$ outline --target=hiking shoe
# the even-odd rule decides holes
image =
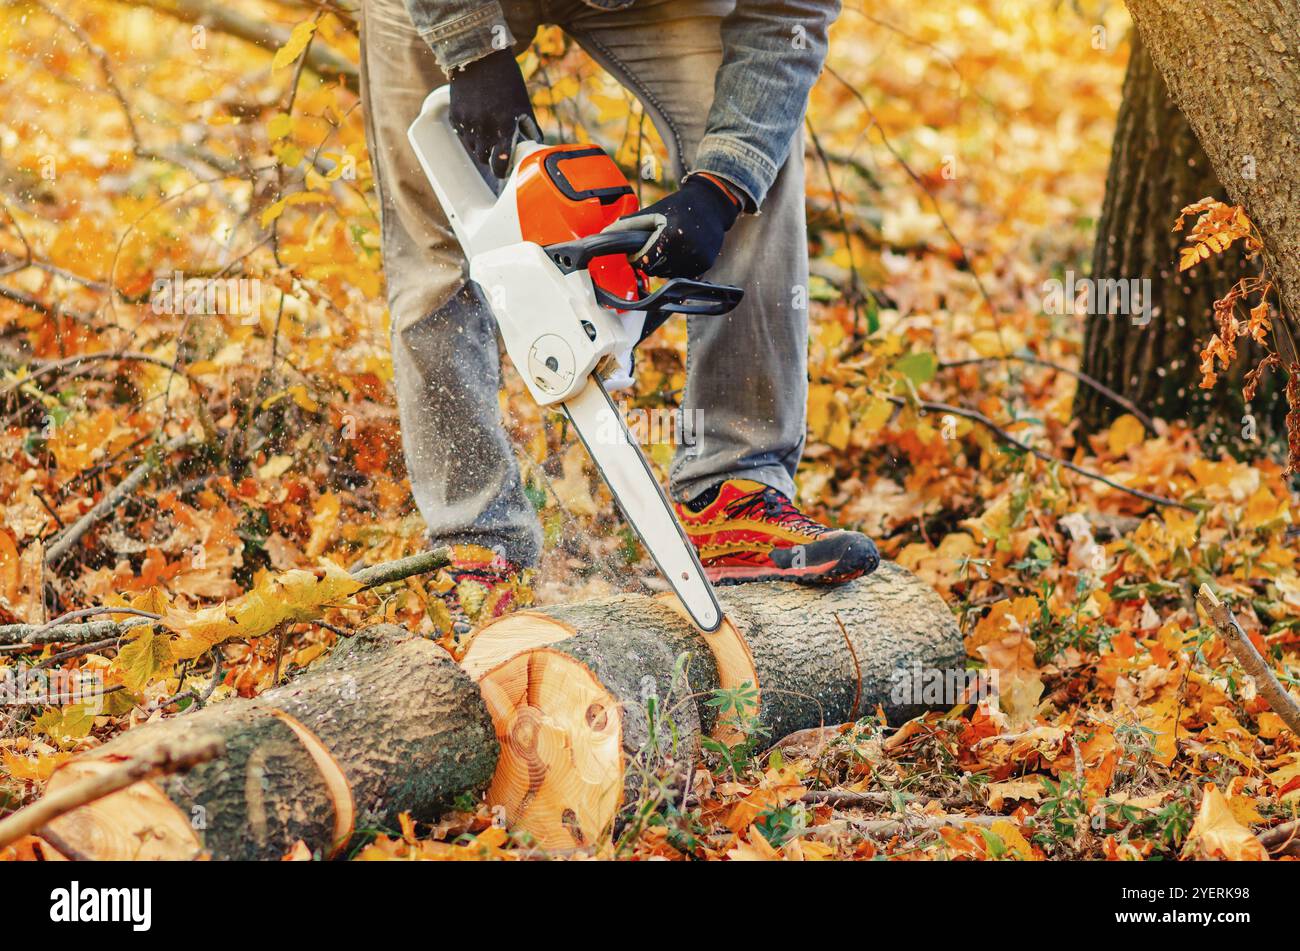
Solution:
[[[529,583],[532,573],[531,569],[522,569],[491,550],[476,545],[457,545],[452,548],[453,555],[451,564],[439,571],[432,588],[438,598],[429,600],[428,611],[440,635],[461,638],[477,627],[514,610],[532,604],[532,593]]]
[[[757,581],[784,580],[807,584],[829,584],[845,582],[876,570],[880,558],[874,543],[862,533],[831,529],[806,516],[780,491],[752,480],[734,479],[722,482],[688,502],[674,505],[685,532],[696,548],[707,577],[716,585]]]

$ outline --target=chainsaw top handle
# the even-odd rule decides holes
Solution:
[[[639,300],[621,300],[596,285],[595,290],[597,299],[603,306],[626,311],[645,311],[647,316],[642,339],[659,326],[672,314],[714,316],[728,313],[741,302],[744,291],[738,287],[685,278],[672,278],[656,291]],[[633,255],[645,244],[647,232],[643,231],[600,232],[574,241],[548,245],[543,249],[562,272],[569,273],[586,268],[594,258],[616,254]]]

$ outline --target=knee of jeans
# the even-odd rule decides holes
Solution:
[[[393,319],[391,332],[393,344],[424,351],[443,349],[453,352],[465,346],[486,346],[495,339],[495,323],[474,286],[463,281],[438,297],[422,295],[415,300],[405,301],[400,305],[400,316]],[[390,302],[390,313],[399,313],[394,310]]]

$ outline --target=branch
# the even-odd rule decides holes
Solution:
[[[369,567],[354,569],[351,574],[363,584],[363,590],[404,579],[411,576],[435,571],[451,563],[451,548],[443,547],[393,561]]]
[[[1197,592],[1197,601],[1240,664],[1255,681],[1258,688],[1273,710],[1286,724],[1294,735],[1300,736],[1300,705],[1285,691],[1268,665],[1244,631],[1227,605],[1220,601],[1208,585],[1203,583]]]
[[[0,297],[52,318],[67,316],[79,323],[85,324],[92,321],[92,315],[66,309],[60,305],[47,303],[24,292],[0,283]]]
[[[41,377],[70,369],[76,370],[83,364],[104,361],[145,363],[176,371],[181,374],[201,392],[205,394],[209,392],[208,386],[195,378],[187,368],[175,368],[173,362],[147,353],[131,351],[101,351],[93,353],[75,356],[49,361],[40,365],[21,378],[0,389],[0,397]]]
[[[0,821],[0,849],[22,837],[33,833],[60,816],[148,778],[161,774],[184,770],[222,755],[225,745],[219,740],[210,739],[197,744],[177,746],[159,745],[138,756],[113,766],[105,771],[46,796]]]
[[[177,437],[165,445],[160,453],[148,452],[141,463],[97,503],[71,526],[59,534],[46,551],[45,561],[47,565],[52,566],[66,556],[91,527],[115,508],[128,496],[143,484],[166,455],[190,443],[190,437]]]
[[[141,618],[130,618],[122,621],[104,620],[85,623],[69,623],[52,626],[36,624],[15,624],[0,626],[0,645],[6,645],[2,653],[17,653],[26,652],[46,644],[56,643],[81,644],[119,636],[131,627],[150,622]]]
[[[1156,430],[1154,422],[1150,416],[1140,409],[1130,400],[1084,372],[1028,354],[1009,354],[1001,356],[978,357],[944,362],[939,363],[939,369],[952,369],[966,366],[1007,361],[1018,361],[1047,368],[1071,376],[1080,382],[1092,388],[1139,419],[1149,433],[1155,434]]]
[[[1102,483],[1109,487],[1135,496],[1151,503],[1194,511],[1193,507],[1181,502],[1118,483],[1101,474],[1085,468],[1021,441],[980,412],[938,402],[920,400],[915,403],[928,411],[950,414],[972,420],[987,428],[1000,439],[1049,463],[1056,463],[1078,474]],[[901,396],[889,395],[884,398],[900,406],[913,405],[910,401]]]
[[[85,623],[63,623],[63,618],[46,625],[18,624],[0,626],[0,645],[42,645],[52,643],[83,644],[120,635],[133,626],[150,623],[151,616],[142,611],[140,617],[129,617],[119,621],[96,621]],[[439,570],[451,563],[451,549],[443,547],[393,561],[354,569],[351,574],[362,583],[364,590],[401,580],[411,576]],[[66,620],[96,612],[120,614],[133,610],[120,607],[109,606],[102,608],[90,608],[71,613]]]
[[[119,0],[128,5],[149,7],[185,22],[197,24],[245,41],[263,49],[274,51],[283,46],[289,37],[289,31],[249,17],[226,4],[207,0]],[[324,80],[340,80],[350,91],[357,93],[359,89],[359,76],[357,67],[345,58],[322,44],[314,44],[305,54],[305,65]]]

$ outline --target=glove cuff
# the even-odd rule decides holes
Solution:
[[[696,172],[686,179],[682,186],[682,190],[690,190],[703,204],[707,204],[721,223],[724,231],[729,230],[741,213],[743,206],[741,202],[720,179],[708,173]]]

